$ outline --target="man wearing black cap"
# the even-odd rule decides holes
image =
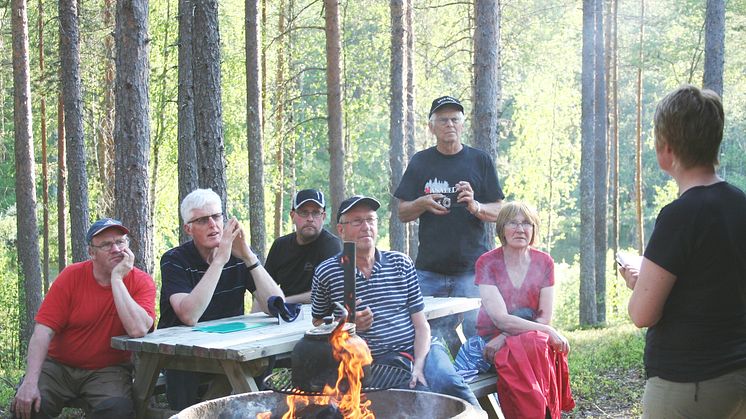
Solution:
[[[491,157],[482,151],[462,144],[461,137],[464,126],[464,108],[455,97],[445,96],[433,100],[429,115],[429,129],[436,138],[436,145],[414,154],[394,195],[399,199],[399,218],[403,223],[419,219],[419,245],[416,263],[417,272],[423,294],[442,297],[450,296],[479,297],[478,287],[474,283],[474,265],[477,258],[495,245],[489,242],[484,223],[496,221],[503,195]],[[477,311],[466,316],[464,323],[464,332],[469,336],[473,335]]]
[[[424,314],[424,303],[412,261],[402,252],[376,250],[378,219],[376,211],[381,205],[373,198],[357,195],[342,202],[338,212],[337,229],[344,242],[355,242],[356,284],[357,309],[355,315],[356,333],[367,342],[375,363],[404,367],[411,371],[412,377],[409,387],[455,396],[479,406],[473,393],[456,372],[444,347],[440,344],[431,342],[430,328]],[[334,302],[342,303],[344,299],[344,273],[338,255],[321,263],[315,272],[312,289],[312,322],[317,326],[334,311]]]
[[[316,189],[306,189],[297,192],[292,201],[290,216],[295,228],[294,232],[281,237],[274,241],[267,256],[265,267],[270,276],[281,286],[286,297],[286,302],[307,304],[311,302],[311,284],[314,271],[319,263],[341,251],[341,241],[322,227],[326,218],[324,194]]]
[[[113,336],[126,335],[142,338],[153,327],[155,316],[155,287],[151,276],[133,266],[134,256],[129,248],[128,229],[118,220],[106,218],[95,222],[87,232],[89,260],[73,264],[65,268],[53,283],[36,316],[36,325],[28,346],[27,368],[25,377],[12,403],[12,409],[18,417],[56,417],[67,403],[75,399],[83,401],[90,417],[123,418],[134,417],[132,397],[132,367],[129,352],[111,349],[110,341]]]

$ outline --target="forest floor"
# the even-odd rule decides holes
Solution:
[[[571,345],[569,364],[572,392],[577,406],[572,412],[563,413],[562,417],[570,419],[581,418],[632,418],[641,416],[641,403],[644,384],[644,372],[642,358],[644,343],[644,333],[631,325],[627,324],[607,327],[602,329],[580,330],[565,333]],[[9,405],[13,391],[9,384],[17,381],[22,372],[17,371],[0,377],[0,418],[10,418]],[[68,419],[84,417],[82,411],[75,409],[66,409],[60,417]],[[165,405],[165,398],[158,396],[157,403]]]

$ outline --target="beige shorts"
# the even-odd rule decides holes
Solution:
[[[656,376],[647,380],[643,398],[643,418],[647,419],[684,418],[705,418],[709,419],[732,418],[746,418],[746,368],[708,380],[691,383],[683,383],[668,381]]]

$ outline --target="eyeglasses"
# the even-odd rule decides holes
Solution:
[[[506,226],[512,229],[517,229],[519,226],[526,230],[532,229],[534,226],[534,224],[530,222],[526,221],[522,222],[514,221],[510,221],[506,223]]]
[[[453,125],[457,125],[463,122],[461,117],[457,117],[447,118],[442,117],[440,118],[436,118],[436,120],[435,120],[438,125],[445,126],[452,122]]]
[[[296,211],[296,214],[302,218],[307,218],[310,216],[317,220],[321,218],[324,213],[325,212],[319,211],[311,211],[304,210],[300,211]]]
[[[363,223],[364,222],[373,227],[377,225],[378,218],[376,217],[368,217],[370,218],[362,219],[357,219],[349,221],[339,222],[339,224],[348,224],[354,227],[360,227]]]
[[[217,213],[197,218],[187,222],[187,224],[189,224],[194,223],[200,225],[204,225],[208,224],[210,219],[212,219],[216,224],[221,222],[223,219],[223,213]]]
[[[129,239],[126,237],[123,238],[112,242],[105,242],[99,245],[88,244],[89,246],[106,252],[110,252],[115,245],[119,250],[127,249],[129,245]]]

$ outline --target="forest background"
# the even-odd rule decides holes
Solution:
[[[604,64],[607,76],[616,67],[618,108],[618,189],[614,189],[613,135],[607,135],[607,208],[611,215],[615,195],[619,201],[617,216],[606,219],[608,232],[618,222],[618,238],[608,240],[601,270],[607,273],[603,325],[626,323],[626,290],[613,271],[613,247],[639,252],[661,207],[676,197],[676,185],[658,169],[652,142],[652,115],[658,99],[682,83],[702,85],[705,56],[705,18],[707,2],[725,6],[723,88],[726,122],[719,175],[746,190],[746,54],[743,48],[746,26],[746,1],[664,0],[643,3],[638,1],[603,1],[605,52],[615,51],[616,65]],[[522,200],[537,207],[542,223],[537,247],[550,253],[557,263],[558,296],[555,323],[567,331],[581,326],[581,249],[589,237],[583,233],[581,219],[583,7],[588,1],[511,0],[499,2],[499,113],[496,166],[507,200]],[[329,193],[330,185],[324,2],[317,0],[273,0],[262,2],[261,39],[263,117],[262,122],[264,218],[264,236],[251,238],[262,255],[275,237],[290,232],[289,202],[294,190],[313,187]],[[345,194],[362,193],[388,203],[391,196],[390,138],[391,117],[391,1],[339,1],[341,47],[341,90]],[[179,19],[177,0],[148,2],[149,120],[148,198],[151,204],[153,276],[160,286],[158,258],[166,250],[179,244],[178,67]],[[422,0],[412,3],[414,147],[417,151],[435,144],[427,129],[427,114],[432,98],[447,94],[462,99],[467,115],[464,142],[473,144],[470,115],[474,107],[475,1]],[[59,159],[57,153],[59,127],[57,105],[61,69],[58,6],[71,2],[40,0],[28,7],[33,145],[36,171],[37,221],[48,211],[48,264],[43,265],[45,281],[52,281],[60,268],[75,259],[58,234]],[[109,0],[77,1],[80,30],[82,124],[88,192],[88,222],[113,213],[113,160],[104,152],[113,140],[112,68],[115,2]],[[18,260],[16,169],[14,154],[14,94],[11,46],[11,0],[0,0],[0,280],[0,376],[13,376],[24,367],[25,279]],[[246,60],[244,0],[222,0],[218,5],[223,138],[228,213],[249,225],[250,202],[248,137],[257,127],[247,127]],[[379,227],[379,248],[389,248],[390,225],[385,221]],[[616,7],[616,49],[608,31]],[[48,165],[46,182],[39,167],[45,157]],[[389,220],[388,206],[378,211],[382,220]],[[403,149],[401,157],[405,165],[411,153]],[[41,98],[48,104],[42,114]]]

